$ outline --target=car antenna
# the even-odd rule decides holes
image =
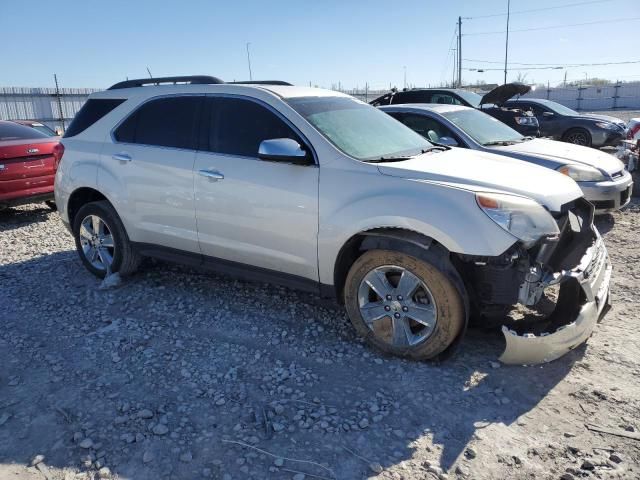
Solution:
[[[148,73],[150,78],[153,78],[152,73],[151,73],[149,68],[147,65],[146,69]]]

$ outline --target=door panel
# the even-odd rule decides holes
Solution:
[[[257,149],[261,140],[272,138],[300,138],[280,117],[263,105],[241,98],[212,98],[208,116],[210,124],[206,151],[197,152],[194,175],[196,215],[201,252],[205,255],[317,280],[318,185],[319,169],[314,165],[303,166],[280,162],[263,161],[257,158]],[[229,153],[235,151],[242,153],[238,155]]]
[[[193,180],[193,170],[196,154],[195,150],[196,126],[203,97],[186,96],[162,98],[148,102],[125,120],[114,134],[116,142],[106,142],[101,157],[101,167],[98,183],[105,186],[105,190],[114,194],[113,200],[132,241],[154,244],[199,253],[195,215]],[[161,145],[142,145],[142,141]]]

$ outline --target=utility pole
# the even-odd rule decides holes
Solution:
[[[462,70],[462,49],[461,51],[462,43],[462,37],[461,24],[462,26],[461,16],[459,16],[458,21],[458,46],[457,50],[458,64],[458,87],[460,88],[462,85],[462,78],[461,74]]]
[[[247,42],[246,45],[247,59],[248,63],[249,75],[249,80],[252,81],[252,71],[251,66],[250,53],[249,48],[250,42]]]
[[[64,117],[62,109],[61,95],[60,93],[59,86],[57,78],[57,76],[54,72],[54,78],[56,93],[57,103],[59,111],[59,119],[62,125],[62,131],[66,130],[65,125]]]
[[[505,52],[504,78],[504,82],[506,85],[507,81],[508,61],[508,50],[509,32],[510,10],[510,0],[508,0],[507,19],[506,31]]]
[[[408,88],[407,87],[407,78],[406,74],[407,68],[406,66],[403,66],[404,72],[404,89]]]

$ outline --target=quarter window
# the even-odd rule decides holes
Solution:
[[[204,97],[194,96],[162,98],[150,101],[144,104],[124,121],[114,133],[116,140],[120,142],[188,149],[196,149],[195,132],[200,110]]]
[[[85,130],[109,113],[126,100],[124,99],[88,99],[85,103],[74,117],[71,123],[65,132],[64,137],[67,138],[77,135]]]
[[[280,138],[289,138],[303,144],[299,137],[283,120],[263,106],[252,101],[235,98],[220,97],[211,99],[210,122],[205,146],[208,150],[218,153],[250,157],[257,157],[260,143],[264,140]]]

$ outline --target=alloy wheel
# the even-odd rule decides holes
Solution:
[[[585,146],[588,144],[588,140],[586,135],[584,133],[580,132],[576,132],[569,134],[567,137],[567,142],[575,144]]]
[[[380,339],[396,347],[412,347],[424,341],[434,332],[437,321],[437,307],[433,297],[426,284],[410,271],[400,266],[387,265],[376,268],[367,273],[360,284],[358,292],[358,304],[362,318],[370,330]]]
[[[115,246],[111,230],[105,221],[96,215],[89,215],[82,220],[80,227],[79,236],[83,254],[88,262],[95,268],[99,270],[108,271],[112,265],[115,252]]]

